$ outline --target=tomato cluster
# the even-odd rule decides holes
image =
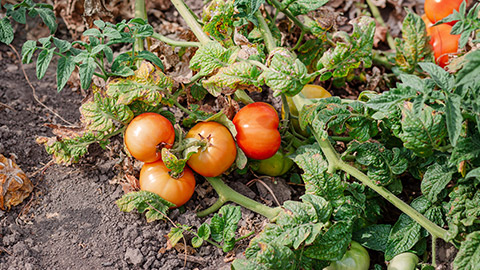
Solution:
[[[444,67],[447,65],[449,59],[448,55],[453,54],[457,52],[460,35],[451,35],[452,26],[455,22],[433,26],[433,24],[451,14],[454,10],[458,10],[463,0],[426,0],[424,5],[425,13],[422,17],[427,29],[427,33],[431,38],[430,43],[433,47],[435,60],[439,66]]]

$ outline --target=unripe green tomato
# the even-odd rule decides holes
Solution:
[[[392,259],[388,265],[387,270],[415,270],[419,260],[418,256],[414,254],[409,252],[407,252],[399,254]]]
[[[358,242],[352,241],[349,248],[342,258],[338,261],[333,262],[327,267],[323,270],[368,270],[370,263],[370,258],[367,250],[362,246]]]
[[[273,156],[267,159],[254,161],[253,168],[257,173],[270,176],[279,176],[284,174],[289,171],[293,164],[293,160],[286,156],[290,153],[284,154],[282,149],[279,149]]]

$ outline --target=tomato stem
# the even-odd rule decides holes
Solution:
[[[156,39],[165,43],[172,46],[177,47],[200,47],[201,45],[201,43],[197,42],[186,41],[182,41],[174,40],[155,32],[154,34],[153,32],[152,38]]]
[[[145,5],[145,0],[135,0],[135,17],[147,20],[146,10]],[[138,37],[135,41],[134,46],[134,52],[139,52],[144,50],[144,46],[143,42],[144,42],[143,38]],[[141,62],[141,60],[137,60],[137,67],[139,67]]]
[[[237,192],[224,183],[220,177],[205,177],[219,195],[219,198],[213,205],[206,209],[197,213],[198,217],[203,217],[215,212],[224,204],[229,201],[236,203],[252,211],[262,215],[269,219],[270,221],[274,221],[279,214],[282,210],[281,207],[272,208],[251,199]]]
[[[259,23],[259,27],[261,30],[262,35],[264,39],[267,49],[268,52],[270,52],[277,47],[276,44],[275,40],[268,26],[268,25],[260,11],[260,10],[255,11],[255,15]]]
[[[203,32],[202,26],[198,23],[196,19],[188,8],[182,0],[171,0],[171,1],[175,7],[192,31],[203,46],[212,40]]]

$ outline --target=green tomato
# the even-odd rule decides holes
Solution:
[[[253,170],[260,174],[271,176],[279,176],[284,174],[289,171],[293,164],[293,160],[287,157],[291,153],[283,153],[283,149],[279,149],[273,156],[267,159],[261,160],[256,160],[252,162],[252,166]]]
[[[392,259],[388,265],[387,270],[415,270],[419,260],[418,256],[414,254],[409,252],[405,252],[397,255]]]
[[[333,262],[327,267],[323,270],[368,270],[370,263],[370,259],[368,251],[362,246],[358,242],[352,241],[349,248],[342,258],[338,261]]]

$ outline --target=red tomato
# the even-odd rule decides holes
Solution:
[[[451,35],[450,33],[452,26],[445,24],[435,26],[431,27],[431,38],[430,43],[433,47],[434,52],[434,56],[438,65],[444,68],[447,64],[449,59],[448,54],[453,54],[457,52],[460,35]]]
[[[155,193],[164,199],[174,204],[178,207],[186,203],[190,199],[193,194],[195,186],[195,178],[191,169],[187,167],[184,168],[183,175],[177,179],[171,177],[169,173],[170,171],[164,164],[162,160],[160,160],[153,163],[145,163],[140,172],[140,177],[139,181],[141,189]]]
[[[143,113],[132,120],[129,124],[125,132],[124,138],[126,147],[132,156],[141,161],[146,162],[153,162],[159,160],[161,157],[161,152],[157,151],[163,147],[169,148],[173,145],[175,138],[175,132],[173,126],[169,120],[159,114],[153,113]]]
[[[281,141],[281,137],[279,131],[278,131],[279,119],[277,112],[271,105],[261,102],[255,102],[244,107],[235,115],[233,122],[235,125],[237,132],[236,140],[238,145],[245,153],[247,157],[259,160],[270,158],[275,154],[280,147]]]
[[[195,138],[200,140],[205,139],[207,144],[204,150],[192,155],[189,159],[187,163],[194,171],[203,176],[210,177],[214,177],[219,175],[226,171],[232,165],[236,158],[237,151],[234,139],[229,130],[221,124],[216,122],[200,122],[190,129],[185,138]]]
[[[464,0],[425,0],[424,7],[425,13],[431,22],[435,23],[436,22],[444,18],[453,13],[453,9],[458,11],[460,6],[463,1]]]

